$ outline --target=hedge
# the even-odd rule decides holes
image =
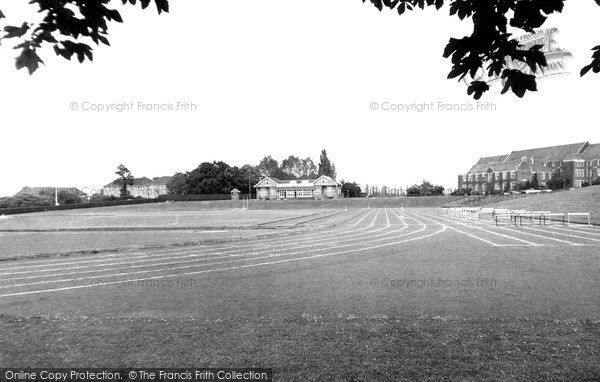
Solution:
[[[153,203],[159,202],[159,199],[135,199],[131,200],[110,201],[95,203],[89,203],[69,204],[57,206],[42,206],[28,207],[8,208],[0,209],[0,215],[8,215],[28,213],[62,210],[80,209],[85,208],[103,207],[125,205],[129,205]]]

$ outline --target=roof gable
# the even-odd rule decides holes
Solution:
[[[279,181],[274,178],[271,178],[267,176],[264,177],[264,178],[257,183],[254,187],[254,188],[265,187],[273,187],[278,185],[279,183]]]
[[[539,148],[515,151],[511,152],[506,159],[507,161],[521,159],[525,157],[530,160],[532,158],[538,162],[547,162],[551,161],[571,159],[575,158],[586,145],[588,142],[581,142],[572,144]]]
[[[589,144],[583,151],[579,156],[583,159],[589,160],[600,159],[600,144]]]
[[[313,184],[317,186],[339,186],[340,184],[330,177],[323,175],[316,180],[315,180]]]

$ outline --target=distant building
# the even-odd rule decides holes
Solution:
[[[151,179],[144,177],[133,179],[133,184],[127,185],[127,189],[132,198],[139,197],[151,199],[152,198],[157,198],[158,196],[168,194],[167,184],[172,177],[166,176],[161,177],[156,177],[151,180]],[[110,196],[120,197],[121,193],[121,184],[119,178],[103,187],[103,195]]]
[[[544,188],[547,183],[555,174],[568,179],[571,187],[580,188],[583,183],[592,181],[600,176],[600,144],[590,144],[588,142],[574,144],[514,151],[507,155],[488,157],[481,158],[467,173],[458,176],[458,189],[470,189],[484,193],[490,193],[494,191],[516,190],[518,183],[532,179],[533,174],[537,174],[539,185]]]
[[[236,188],[234,188],[231,192],[231,200],[239,200],[240,191]]]
[[[270,177],[265,177],[253,187],[257,189],[257,198],[265,200],[270,199],[333,199],[339,198],[341,191],[341,184],[330,177],[324,175],[316,179],[294,180],[281,180]]]
[[[59,188],[51,187],[23,187],[20,191],[15,194],[14,197],[24,195],[33,195],[37,196],[46,195],[54,196],[57,191],[59,193],[64,192],[82,197],[82,198],[88,196],[84,192],[74,187],[57,187]]]

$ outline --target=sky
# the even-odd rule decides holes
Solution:
[[[466,85],[446,78],[452,63],[441,56],[449,38],[469,35],[473,24],[448,15],[448,9],[417,11],[398,17],[395,12],[381,12],[359,0],[250,1],[242,0],[227,1],[171,1],[171,13],[158,15],[153,5],[146,10],[112,1],[126,22],[109,26],[111,47],[95,47],[93,62],[69,62],[46,50],[41,54],[45,64],[33,75],[14,69],[15,52],[0,45],[0,196],[14,194],[24,186],[98,189],[114,179],[117,165],[125,164],[136,177],[154,177],[189,171],[206,161],[220,160],[232,165],[257,164],[267,154],[280,161],[292,155],[317,159],[324,148],[336,166],[339,180],[402,187],[426,180],[452,189],[457,186],[457,175],[466,172],[480,157],[507,154],[514,150],[581,142],[600,143],[600,131],[595,123],[600,76],[592,73],[580,79],[578,70],[591,60],[591,49],[600,43],[600,8],[592,1],[568,1],[562,14],[551,16],[544,27],[557,27],[556,45],[572,53],[565,66],[571,74],[540,80],[537,91],[519,99],[511,93],[488,92],[481,101],[494,104],[496,110],[438,110],[438,103],[468,105],[476,109],[476,102],[466,94]],[[9,20],[34,20],[32,6],[14,0],[1,5]],[[433,104],[433,111],[391,111],[391,105]],[[115,111],[127,104],[130,110]]]

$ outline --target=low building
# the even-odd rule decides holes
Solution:
[[[238,200],[239,200],[240,191],[236,188],[235,188],[230,192],[231,194],[231,200],[237,201]]]
[[[158,196],[168,194],[167,184],[172,177],[166,176],[161,177],[156,177],[151,180],[151,179],[144,177],[133,179],[132,184],[126,186],[131,198],[140,197],[150,199],[160,197]],[[120,197],[121,193],[121,186],[120,179],[116,179],[116,180],[108,184],[103,187],[103,195],[110,196]]]
[[[265,177],[254,186],[257,191],[257,197],[259,200],[288,199],[336,199],[340,197],[341,189],[341,184],[330,177],[324,175],[316,179],[292,180],[281,180],[270,177]]]
[[[516,190],[519,183],[531,179],[536,173],[540,187],[544,188],[549,180],[556,175],[561,176],[569,181],[570,187],[581,187],[584,182],[591,182],[600,176],[600,144],[589,144],[589,142],[582,142],[573,144],[514,151],[507,155],[496,156],[480,158],[478,162],[466,173],[458,176],[458,189],[469,189],[483,193],[499,192]]]
[[[76,195],[83,198],[87,196],[84,192],[74,187],[57,187],[59,188],[51,187],[23,187],[20,191],[15,194],[14,197],[24,195],[30,195],[41,196],[48,195],[54,197],[56,193],[64,192],[70,194]]]

